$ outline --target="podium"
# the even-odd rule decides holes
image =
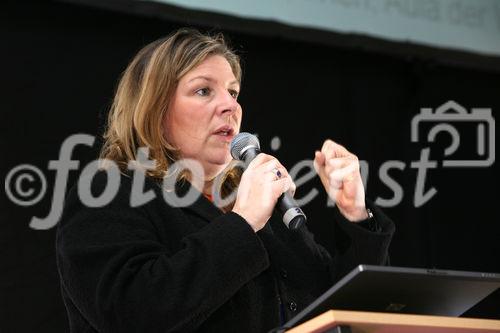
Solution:
[[[455,317],[402,314],[371,312],[336,310],[329,310],[318,316],[291,329],[286,331],[288,333],[495,333],[500,333],[500,320],[482,319]]]

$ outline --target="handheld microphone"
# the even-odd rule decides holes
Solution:
[[[241,132],[232,139],[230,146],[231,155],[234,159],[243,161],[249,164],[260,152],[260,144],[258,139],[256,136],[246,132]],[[285,192],[278,199],[278,205],[274,208],[279,210],[282,214],[282,219],[287,228],[292,229],[297,229],[306,222],[306,217],[304,213],[289,193]]]

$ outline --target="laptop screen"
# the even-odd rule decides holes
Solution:
[[[471,315],[478,318],[500,319],[500,304],[494,301],[486,301],[490,295],[500,294],[500,274],[491,273],[443,270],[381,266],[359,265],[285,325],[287,329],[311,319],[320,314],[331,309],[361,311],[385,312],[458,317],[464,315]],[[483,308],[479,307],[474,306],[482,304]]]

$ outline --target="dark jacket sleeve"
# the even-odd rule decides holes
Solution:
[[[245,284],[259,274],[269,266],[269,260],[264,246],[248,224],[239,215],[232,213],[222,215],[198,231],[182,239],[182,248],[174,253],[170,252],[158,238],[158,233],[147,212],[143,207],[133,208],[129,206],[129,190],[127,186],[121,186],[117,195],[110,204],[100,208],[88,208],[80,202],[75,187],[70,192],[67,197],[61,224],[58,228],[56,245],[58,264],[63,289],[73,304],[89,323],[100,332],[155,332],[188,331],[197,327],[213,312],[233,295]],[[100,194],[105,187],[101,184],[92,190]]]
[[[377,231],[371,231],[357,223],[350,222],[342,215],[338,209],[335,209],[335,213],[337,222],[337,228],[336,232],[339,243],[335,260],[337,269],[336,275],[336,279],[339,279],[360,264],[377,265],[389,265],[389,246],[393,236],[395,229],[394,223],[383,211],[370,201],[367,201],[367,206],[373,213],[373,223],[377,224]]]
[[[330,253],[322,246],[315,241],[312,233],[308,231],[307,227],[302,228],[299,232],[292,233],[288,233],[289,243],[296,248],[295,252],[304,256],[303,261],[311,264],[316,263],[329,276],[324,281],[326,287],[330,286],[352,270],[359,264],[382,265],[387,265],[389,258],[388,249],[395,230],[394,224],[389,217],[384,214],[382,210],[369,201],[367,201],[367,206],[373,212],[375,221],[378,226],[378,231],[371,231],[357,223],[350,222],[343,216],[337,208],[334,209],[334,221],[327,221],[333,224],[334,236],[332,240],[335,244],[335,253]]]

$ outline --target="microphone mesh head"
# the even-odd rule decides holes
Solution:
[[[230,151],[233,158],[240,161],[242,153],[246,151],[248,147],[255,147],[260,149],[259,139],[254,135],[250,133],[246,132],[241,132],[235,136],[231,142],[230,147]]]

